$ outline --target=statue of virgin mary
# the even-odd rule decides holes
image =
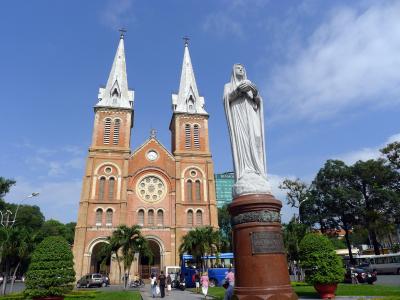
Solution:
[[[264,137],[264,128],[263,103],[256,87],[251,81],[247,80],[246,72],[244,66],[240,64],[234,64],[232,74],[231,81],[225,85],[224,92],[224,105],[230,136],[235,175],[235,183],[233,187],[233,197],[248,194],[271,194],[271,188],[266,176],[265,142]]]

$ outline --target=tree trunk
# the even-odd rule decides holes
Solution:
[[[374,249],[374,253],[375,255],[379,255],[381,254],[380,251],[380,245],[378,241],[377,242],[377,237],[375,231],[373,230],[372,229],[370,235],[371,239]]]
[[[5,273],[3,277],[3,283],[1,293],[2,296],[6,295],[6,289],[8,276],[9,270],[9,265],[7,260],[5,260]]]
[[[121,284],[121,268],[119,256],[117,252],[116,253],[116,257],[119,270],[119,276],[118,283]]]
[[[20,260],[14,270],[12,280],[11,279],[10,293],[14,292],[13,291],[13,288],[16,276],[17,271],[20,265]]]
[[[352,252],[351,245],[349,237],[349,231],[347,225],[344,226],[345,233],[345,237],[346,243],[349,253],[350,264],[354,266],[355,264],[355,260],[354,260]]]

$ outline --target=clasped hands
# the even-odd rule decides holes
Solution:
[[[256,95],[258,94],[258,92],[257,88],[251,81],[247,80],[243,80],[238,86],[238,90],[242,92],[245,92],[252,91],[253,94]]]

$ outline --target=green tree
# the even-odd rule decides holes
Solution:
[[[305,271],[305,281],[311,285],[318,284],[327,284],[338,283],[343,280],[345,271],[343,267],[343,263],[340,257],[335,253],[333,245],[328,238],[322,235],[313,233],[308,233],[302,240],[300,244],[300,265]]]
[[[360,206],[362,209],[360,215],[362,223],[368,230],[370,239],[374,248],[375,254],[380,254],[380,245],[378,241],[378,229],[388,220],[394,220],[399,218],[400,202],[399,186],[400,184],[400,175],[384,162],[383,158],[378,160],[358,161],[351,167],[352,181],[352,187],[361,195],[360,200]]]
[[[73,283],[75,280],[75,272],[73,266],[73,257],[70,246],[63,237],[55,236],[51,236],[43,240],[36,248],[32,256],[32,259],[27,274],[25,295],[29,297],[61,296],[69,292],[73,289]]]
[[[352,179],[351,169],[343,162],[339,160],[329,160],[325,163],[324,167],[319,170],[313,182],[316,198],[317,196],[319,205],[323,207],[326,214],[326,223],[329,228],[334,230],[341,227],[345,232],[345,239],[351,264],[355,264],[351,249],[350,232],[353,226],[357,224],[360,211],[359,205],[361,196],[352,186],[351,177]]]
[[[380,150],[382,154],[384,154],[386,158],[395,169],[400,170],[400,142],[394,142],[387,145],[387,146]]]
[[[106,251],[108,251],[108,256],[113,254],[117,255],[118,265],[121,260],[124,268],[124,273],[128,274],[129,278],[129,273],[136,254],[138,253],[144,255],[148,257],[152,257],[152,253],[147,240],[142,236],[141,231],[141,227],[137,225],[133,225],[131,228],[125,225],[120,225],[112,234],[112,236],[108,239],[109,247],[106,247]],[[126,289],[127,283],[125,280],[124,285]]]
[[[226,203],[225,205],[219,208],[218,209],[218,222],[221,238],[221,251],[224,252],[228,252],[232,251],[232,229],[230,219],[230,215],[228,210],[228,206]]]
[[[291,218],[293,219],[287,224],[283,224],[283,237],[284,243],[289,261],[293,262],[299,260],[299,246],[300,242],[308,231],[309,227],[305,224],[296,222],[295,218]]]
[[[221,246],[221,237],[219,231],[210,226],[206,226],[204,227],[198,227],[193,230],[189,231],[183,238],[179,250],[180,254],[182,255],[185,253],[192,255],[197,265],[201,265],[203,270],[205,269],[205,263],[202,258],[208,255],[216,255],[220,252]]]

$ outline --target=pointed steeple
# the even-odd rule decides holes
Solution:
[[[174,112],[178,112],[200,114],[207,114],[204,108],[204,97],[200,97],[197,87],[194,73],[189,51],[188,44],[188,40],[189,39],[185,38],[184,54],[181,74],[179,90],[178,94],[172,94],[172,107]]]
[[[128,85],[126,67],[126,63],[124,45],[124,35],[122,31],[120,38],[119,44],[116,53],[107,83],[105,88],[100,88],[98,97],[99,101],[96,105],[96,107],[113,107],[126,108],[133,109],[134,95],[134,91],[128,89]]]

